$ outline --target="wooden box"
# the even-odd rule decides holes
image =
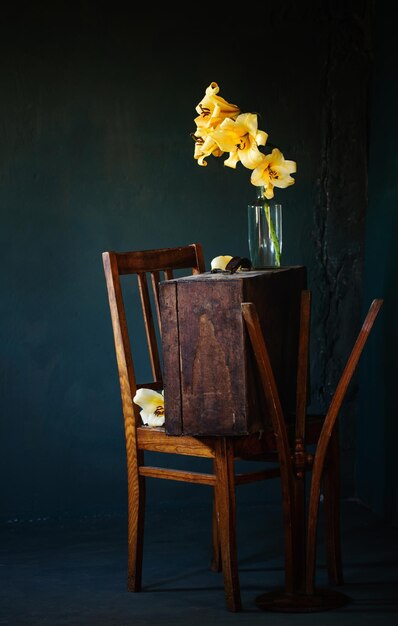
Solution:
[[[307,288],[307,275],[305,266],[293,266],[265,270],[243,271],[232,274],[208,273],[160,282],[159,288],[162,334],[165,410],[165,429],[168,434],[205,435],[243,435],[263,429],[270,421],[259,384],[257,370],[241,311],[241,302],[253,302],[256,306],[267,343],[283,407],[286,413],[295,411],[300,300],[301,291]]]

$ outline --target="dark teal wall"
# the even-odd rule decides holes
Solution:
[[[136,18],[115,4],[83,2],[71,8],[70,3],[34,3],[31,8],[4,9],[1,26],[0,181],[2,295],[0,308],[1,478],[1,519],[111,513],[125,510],[125,456],[118,383],[101,257],[102,251],[152,248],[202,241],[207,265],[216,254],[247,255],[246,205],[254,196],[248,171],[223,169],[222,160],[210,159],[207,169],[198,167],[193,158],[194,109],[211,80],[220,83],[222,96],[261,116],[261,127],[288,158],[298,161],[297,184],[278,195],[284,207],[284,264],[306,264],[314,293],[313,396],[315,405],[326,405],[341,359],[346,353],[362,310],[359,292],[361,278],[366,144],[367,31],[370,19],[367,10],[346,7],[334,15],[327,4],[314,1],[298,5],[287,2],[265,7],[263,17],[257,12],[251,33],[238,27],[234,14],[223,18],[214,30],[197,19],[177,23],[165,13]],[[344,493],[353,493],[354,450],[353,419],[357,398],[354,392],[350,401],[354,410],[344,418]],[[327,353],[332,349],[337,367],[328,366]],[[337,210],[344,198],[344,216]]]
[[[370,99],[369,188],[369,204],[367,218],[364,282],[364,301],[369,302],[371,298],[381,297],[385,300],[382,313],[369,346],[369,354],[361,369],[361,408],[358,429],[358,459],[356,472],[358,496],[380,515],[398,523],[398,463],[396,449],[398,438],[398,424],[396,404],[398,337],[398,249],[397,245],[398,225],[398,159],[397,155],[398,127],[397,113],[398,103],[397,75],[398,71],[398,53],[395,43],[395,30],[387,14],[380,12],[376,21],[374,66]]]

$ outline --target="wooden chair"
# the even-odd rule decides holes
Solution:
[[[260,454],[263,459],[276,461],[275,446],[272,435],[259,438],[257,434],[234,437],[215,436],[210,437],[173,436],[166,434],[164,428],[149,428],[142,425],[138,407],[133,401],[137,388],[144,387],[159,390],[163,388],[160,356],[147,278],[150,274],[157,320],[160,326],[158,287],[161,278],[171,279],[175,270],[189,270],[195,275],[205,270],[201,245],[193,244],[187,246],[164,249],[126,252],[104,252],[102,256],[108,293],[120,383],[126,442],[128,482],[128,591],[140,591],[142,582],[143,537],[144,528],[145,479],[150,477],[207,485],[214,487],[212,534],[212,554],[211,567],[215,572],[222,569],[227,608],[231,611],[240,611],[241,604],[237,557],[235,486],[279,476],[279,468],[272,467],[240,474],[235,471],[234,460],[239,459],[258,460]],[[153,378],[150,382],[137,384],[130,342],[137,335],[131,327],[129,333],[120,277],[129,273],[137,276]],[[144,461],[145,451],[151,451],[212,459],[214,472],[210,473],[147,466]]]
[[[145,478],[150,477],[213,486],[212,554],[211,567],[213,571],[223,571],[224,585],[227,608],[232,611],[239,611],[241,606],[236,539],[236,513],[235,486],[277,477],[285,471],[282,464],[278,467],[278,449],[274,428],[267,428],[259,435],[200,437],[167,435],[164,428],[150,428],[142,426],[138,407],[133,401],[137,388],[144,387],[161,390],[163,386],[159,350],[147,279],[150,274],[157,320],[160,326],[158,287],[162,275],[165,280],[171,279],[175,270],[188,270],[195,275],[204,271],[203,253],[199,243],[177,248],[126,252],[103,252],[103,259],[115,344],[125,428],[128,481],[128,590],[141,591],[145,494]],[[137,384],[129,336],[134,340],[139,333],[131,327],[129,332],[121,284],[121,275],[134,274],[138,282],[153,378],[151,382]],[[327,554],[328,566],[331,580],[337,584],[342,581],[338,515],[339,494],[338,485],[338,437],[335,430],[332,434],[333,450],[326,472],[325,505],[329,513],[327,520],[329,540]],[[293,442],[292,451],[297,479],[293,486],[299,495],[304,493],[303,475],[310,463],[310,457],[304,454],[304,410],[306,403],[306,378],[302,366],[299,371],[298,386],[299,427],[294,434],[294,424],[288,424],[288,435]],[[144,458],[145,451],[152,451],[213,459],[213,473],[186,471],[145,465]],[[286,552],[286,578],[289,588],[296,588],[303,576],[304,550],[299,547],[303,530],[297,522],[304,523],[304,509],[300,510],[303,498],[296,497],[295,526],[296,539],[290,538],[292,545]],[[253,461],[271,461],[274,466],[250,472],[237,473],[236,460]],[[316,442],[324,422],[324,415],[305,423],[306,442]],[[300,355],[301,362],[308,346],[308,320],[303,313],[300,332]]]
[[[372,303],[340,379],[326,415],[310,417],[306,411],[309,333],[311,293],[306,291],[302,295],[297,387],[296,418],[294,432],[290,432],[282,408],[273,371],[258,315],[253,303],[242,303],[242,311],[256,360],[263,390],[271,416],[280,466],[283,507],[285,550],[285,589],[264,593],[256,599],[257,605],[264,610],[292,612],[311,612],[331,609],[342,605],[350,600],[346,595],[331,589],[315,589],[317,527],[321,487],[323,482],[326,523],[326,537],[329,577],[332,583],[341,585],[343,581],[341,564],[339,494],[339,448],[337,422],[338,414],[360,357],[383,301],[376,298]],[[312,470],[307,521],[304,477],[307,470]],[[306,445],[316,443],[314,457],[306,452]]]

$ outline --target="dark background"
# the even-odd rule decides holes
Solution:
[[[397,522],[397,422],[395,405],[397,337],[397,168],[398,106],[396,36],[383,2],[337,2],[266,2],[238,13],[229,9],[217,16],[210,7],[193,7],[196,17],[188,20],[169,5],[160,10],[142,8],[138,17],[125,4],[98,2],[41,2],[1,9],[0,186],[1,231],[0,372],[1,422],[0,427],[1,521],[113,515],[126,511],[125,448],[117,372],[101,256],[102,251],[165,247],[200,241],[204,246],[206,265],[218,254],[247,256],[247,204],[256,197],[249,170],[223,168],[222,159],[209,158],[207,168],[200,168],[192,157],[195,108],[212,80],[220,84],[220,94],[246,112],[258,112],[261,127],[288,158],[297,161],[296,185],[278,192],[284,215],[283,264],[306,264],[313,297],[311,361],[312,402],[315,408],[326,408],[367,308],[375,296],[386,300],[342,410],[343,497],[358,498],[383,518]],[[180,493],[191,498],[209,497],[205,489],[152,481],[149,496],[155,504]],[[265,485],[264,498],[277,498],[277,491]]]

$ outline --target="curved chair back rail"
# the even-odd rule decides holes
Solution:
[[[256,359],[263,390],[271,416],[276,439],[281,476],[285,542],[285,588],[277,597],[274,593],[261,595],[257,602],[263,608],[274,610],[303,611],[323,610],[341,605],[348,599],[342,594],[327,591],[317,595],[315,589],[316,541],[321,484],[324,481],[326,520],[326,533],[329,576],[334,584],[342,584],[340,533],[339,526],[339,451],[337,417],[347,390],[377,316],[383,303],[381,299],[373,300],[338,384],[326,415],[322,419],[322,426],[315,439],[309,432],[310,417],[306,413],[308,358],[311,295],[308,290],[302,293],[301,308],[301,320],[297,380],[297,391],[295,443],[292,447],[282,409],[265,338],[262,331],[256,308],[252,302],[242,303],[242,312]],[[312,469],[307,522],[305,518],[306,504],[303,471],[306,467]],[[306,446],[310,443],[316,443],[314,459],[306,453]]]

